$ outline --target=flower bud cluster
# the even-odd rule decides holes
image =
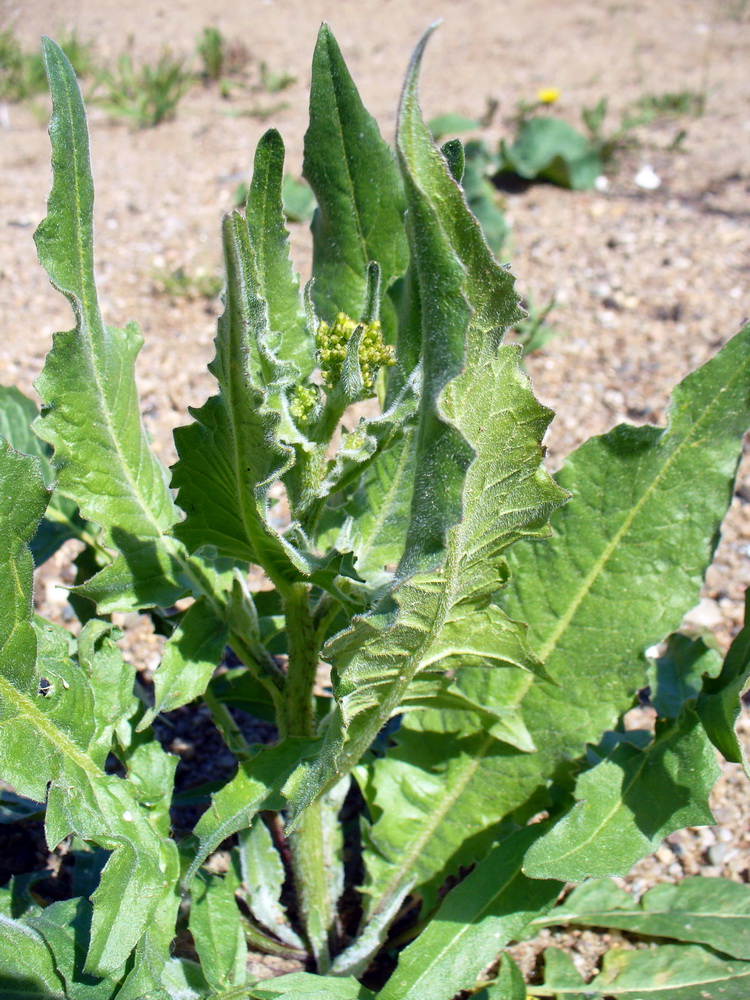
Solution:
[[[319,393],[317,387],[313,385],[296,385],[292,393],[289,406],[289,412],[298,425],[302,425],[307,424],[312,416],[318,404],[319,398]]]
[[[348,343],[359,325],[347,315],[339,312],[332,326],[321,320],[316,336],[317,354],[321,369],[321,375],[326,386],[331,389],[336,385],[341,377]],[[373,391],[375,375],[382,365],[391,366],[395,364],[394,348],[383,341],[380,321],[375,321],[364,326],[359,346],[358,357],[364,387],[369,391]]]

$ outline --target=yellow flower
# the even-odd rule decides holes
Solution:
[[[543,104],[553,104],[560,98],[560,89],[552,87],[550,88],[543,88],[538,90],[537,95],[538,101]]]

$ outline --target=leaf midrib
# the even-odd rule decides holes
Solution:
[[[62,73],[62,79],[68,112],[64,119],[73,152],[75,242],[80,279],[81,324],[86,333],[100,408],[112,447],[117,457],[133,496],[149,523],[154,527],[156,537],[163,537],[164,531],[154,518],[140,491],[125,457],[118,436],[115,432],[110,408],[106,404],[98,357],[94,345],[91,331],[97,325],[103,325],[96,299],[92,302],[89,297],[81,219],[83,214],[80,186],[81,166],[81,153],[73,123],[74,114],[71,81],[68,73]],[[142,443],[140,434],[138,444],[140,453]]]
[[[596,560],[572,600],[567,611],[558,620],[547,640],[538,651],[539,658],[546,663],[557,647],[558,643],[570,625],[578,610],[603,572],[608,562],[626,534],[676,460],[689,445],[719,402],[723,393],[741,377],[748,366],[747,362],[735,369],[735,374],[716,393],[713,399],[700,416],[693,424],[689,432],[668,457],[650,485],[636,504],[631,508],[622,524],[605,548],[600,558]],[[657,447],[663,447],[665,437],[673,433],[672,429],[680,413],[676,413],[670,420],[670,425],[662,431]],[[682,409],[687,409],[687,402]]]
[[[430,815],[429,821],[422,826],[421,832],[409,850],[404,862],[380,894],[377,903],[372,907],[371,915],[366,922],[365,927],[384,909],[399,890],[423,849],[445,817],[461,796],[469,783],[476,773],[494,741],[488,734],[484,742],[468,760],[459,780],[453,783],[451,793],[441,799],[441,806]]]

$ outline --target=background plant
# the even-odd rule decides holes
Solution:
[[[97,99],[110,114],[128,119],[136,129],[153,127],[175,116],[178,103],[192,85],[193,78],[186,68],[185,60],[165,49],[155,64],[136,63],[131,52],[127,51],[120,56],[114,69],[104,68],[98,78]]]
[[[176,434],[175,498],[140,421],[133,371],[141,333],[103,324],[93,279],[92,184],[83,107],[70,66],[52,42],[44,43],[53,98],[53,190],[36,239],[41,262],[74,309],[75,329],[57,334],[37,387],[45,406],[30,431],[33,404],[10,389],[2,395],[5,436],[0,447],[0,634],[0,771],[21,798],[44,804],[48,844],[69,838],[75,858],[72,898],[41,905],[30,878],[0,891],[2,988],[67,998],[312,997],[449,1000],[461,990],[514,999],[525,987],[505,955],[491,984],[480,978],[505,948],[552,907],[565,882],[620,873],[679,826],[711,822],[707,798],[716,774],[714,744],[730,760],[744,760],[733,727],[750,664],[747,627],[722,661],[711,649],[674,634],[660,663],[650,665],[644,651],[679,627],[712,558],[748,422],[749,327],[675,390],[666,428],[622,426],[579,447],[554,482],[541,465],[549,412],[536,401],[504,332],[522,318],[511,274],[497,264],[462,196],[462,151],[453,143],[441,155],[420,118],[416,81],[426,38],[415,53],[401,100],[395,157],[364,108],[330,31],[324,25],[315,51],[304,172],[319,205],[312,224],[314,284],[302,293],[290,265],[281,202],[284,145],[272,129],[258,145],[245,216],[234,212],[222,224],[228,283],[211,367],[218,389]],[[171,838],[168,802],[176,761],[154,738],[154,716],[202,699],[237,760],[237,773],[214,792],[192,835],[178,844]],[[39,561],[67,536],[84,543],[76,596],[85,624],[77,637],[32,615],[31,550]],[[149,704],[120,653],[108,613],[146,609],[169,634]],[[275,954],[303,955],[316,970],[261,984],[246,982],[247,943]],[[277,721],[279,741],[263,748],[246,745],[230,711],[235,704]],[[654,731],[626,732],[622,719],[649,681],[659,719]],[[292,519],[284,531],[271,515],[271,490],[283,483]],[[374,399],[382,412],[354,424],[349,405]],[[248,590],[248,566],[262,566],[274,589]],[[748,962],[739,959],[724,978],[736,990],[746,981]],[[225,872],[205,863],[224,842],[230,851]],[[316,684],[320,657],[332,666],[330,693]],[[241,665],[215,674],[227,642]],[[297,890],[296,906],[286,907],[285,882]],[[343,890],[355,895],[357,907],[339,906]]]
[[[47,80],[43,58],[40,52],[29,53],[24,51],[12,28],[8,28],[0,32],[0,100],[21,101],[47,90]],[[60,37],[59,44],[69,60],[79,78],[91,76],[96,72],[93,43],[79,39],[76,31]]]

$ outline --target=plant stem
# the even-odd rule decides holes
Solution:
[[[318,649],[316,641],[316,633],[309,602],[309,586],[304,583],[291,584],[283,599],[288,642],[288,668],[284,696],[284,710],[280,725],[281,736],[313,737],[315,730],[315,710],[313,698],[313,691],[318,665]]]
[[[319,800],[307,808],[289,842],[292,866],[300,898],[300,909],[306,936],[320,972],[325,973],[330,966],[328,938],[333,919],[326,874],[322,804]],[[310,607],[308,584],[298,583],[290,586],[284,598],[288,645],[288,672],[284,695],[284,712],[280,722],[281,735],[300,737],[314,737],[316,721],[313,691],[318,665],[318,650],[316,631]]]

